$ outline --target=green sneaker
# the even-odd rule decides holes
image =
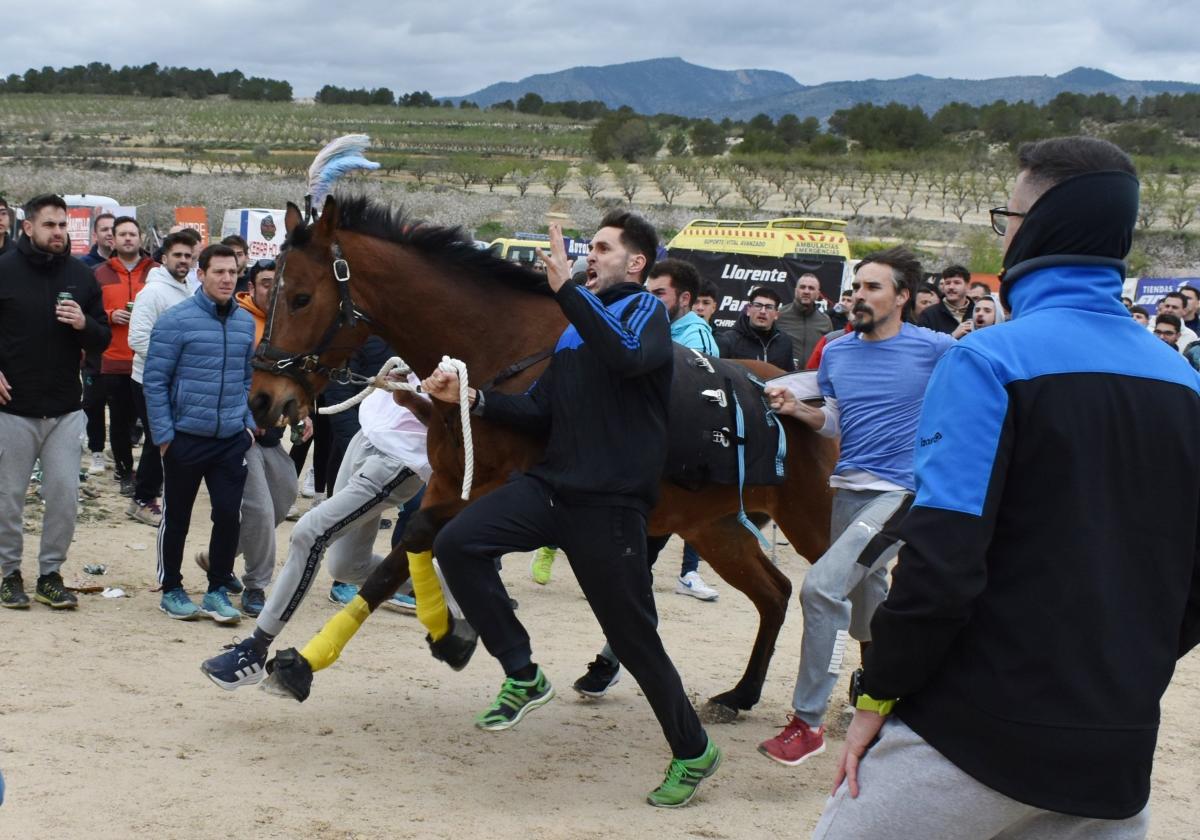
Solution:
[[[537,549],[531,562],[530,572],[532,580],[539,585],[546,585],[550,582],[552,566],[556,558],[557,548],[548,546]]]
[[[510,677],[506,678],[494,703],[476,718],[475,725],[482,730],[491,731],[499,731],[511,728],[520,722],[528,712],[549,702],[555,695],[554,690],[539,666],[534,681],[520,681]]]
[[[681,807],[689,803],[694,796],[701,781],[715,773],[721,761],[722,754],[719,748],[709,739],[706,749],[699,757],[692,759],[672,759],[667,769],[664,782],[647,796],[648,803],[656,807],[669,808]]]

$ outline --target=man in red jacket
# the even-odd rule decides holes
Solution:
[[[95,268],[95,277],[102,293],[104,309],[112,329],[112,340],[101,359],[100,383],[110,410],[110,439],[114,462],[114,476],[120,483],[122,496],[133,497],[135,486],[130,432],[137,416],[132,387],[133,352],[128,344],[128,329],[133,301],[145,284],[147,273],[158,264],[142,253],[140,225],[134,217],[122,216],[113,222],[114,243],[112,257]]]

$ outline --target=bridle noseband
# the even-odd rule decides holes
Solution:
[[[332,270],[339,296],[338,313],[318,342],[316,348],[310,351],[291,354],[270,345],[270,340],[279,298],[283,296],[285,258],[281,258],[271,299],[271,305],[262,339],[252,360],[253,369],[290,378],[301,386],[311,401],[316,396],[308,377],[309,373],[323,375],[336,384],[366,385],[372,380],[351,371],[347,365],[331,369],[320,362],[321,356],[331,348],[333,340],[340,330],[354,328],[361,322],[371,327],[374,322],[352,300],[349,285],[351,271],[336,238],[331,244]]]

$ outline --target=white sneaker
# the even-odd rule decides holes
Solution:
[[[310,467],[307,471],[299,493],[306,498],[313,498],[315,490],[315,478],[314,469]]]
[[[705,583],[695,570],[678,578],[675,590],[676,594],[688,595],[703,601],[716,601],[720,595],[716,590]]]
[[[311,494],[313,501],[310,509],[317,506],[327,498],[327,494],[324,492],[316,492]]]
[[[102,475],[106,470],[106,466],[103,453],[94,451],[91,455],[90,464],[87,469],[87,475]]]
[[[293,503],[287,513],[285,518],[289,521],[296,521],[301,517],[301,513],[297,504]]]

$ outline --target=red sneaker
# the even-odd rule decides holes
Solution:
[[[823,753],[826,746],[823,736],[824,726],[814,729],[793,714],[789,714],[787,724],[778,735],[760,744],[757,750],[769,758],[784,765],[793,766],[799,765],[811,757]]]

